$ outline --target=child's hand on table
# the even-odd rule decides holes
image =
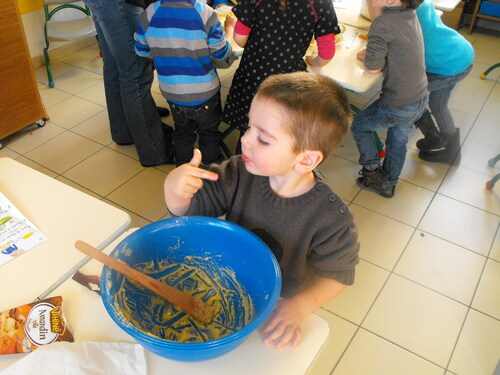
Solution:
[[[310,66],[315,66],[315,62],[317,61],[318,52],[317,50],[313,50],[311,54],[306,56],[305,59],[306,63]]]
[[[364,63],[366,54],[366,49],[364,49],[358,52],[356,58],[357,56],[357,59]]]
[[[265,344],[272,344],[273,342],[276,348],[280,349],[289,344],[294,348],[298,346],[302,340],[302,331],[301,326],[311,311],[303,311],[301,304],[296,300],[292,298],[280,299],[261,332],[265,336],[264,341]]]
[[[302,340],[303,333],[301,327],[309,315],[316,309],[333,299],[345,289],[346,285],[341,283],[337,280],[325,277],[318,277],[311,285],[291,298],[279,300],[275,308],[266,322],[264,328],[260,331],[264,336],[264,343],[269,344],[274,343],[275,348],[282,348],[290,343],[292,347],[297,347]]]
[[[357,53],[357,59],[361,61],[363,64],[364,66],[366,54],[366,49],[363,49]],[[366,66],[364,67],[365,71],[366,71],[373,74],[377,74],[381,72],[382,71],[382,67],[381,69],[376,69],[374,70],[366,68]]]
[[[164,186],[165,199],[168,207],[175,215],[183,215],[189,207],[192,198],[197,191],[203,187],[203,179],[215,181],[219,178],[218,174],[204,169],[198,168],[202,160],[202,155],[200,149],[194,149],[193,156],[191,161],[176,168],[167,175]]]
[[[313,68],[320,68],[324,66],[329,63],[331,59],[326,60],[326,59],[321,58],[321,57],[316,49],[309,55],[305,56],[305,60],[308,65]]]

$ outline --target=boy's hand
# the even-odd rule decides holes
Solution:
[[[366,49],[364,49],[358,52],[356,58],[357,56],[357,59],[364,63],[366,54]]]
[[[230,27],[234,28],[235,24],[236,24],[237,20],[230,12],[228,15],[227,13],[225,20],[225,24],[224,22],[225,27]]]
[[[316,60],[318,55],[318,51],[317,50],[313,50],[310,55],[306,55],[305,59],[306,63],[310,66],[315,66],[315,60]]]
[[[273,343],[276,348],[280,349],[289,344],[294,348],[298,346],[302,340],[302,334],[301,325],[309,314],[309,312],[303,311],[300,304],[292,298],[287,299],[280,299],[277,304],[270,317],[265,324],[265,326],[260,332],[265,336],[264,341],[265,344],[269,344]]]
[[[318,51],[314,51],[310,54],[312,55],[307,55],[305,58],[306,63],[312,68],[313,68],[312,70],[319,73],[319,72],[318,69],[322,67],[329,63],[331,59],[330,60],[326,60],[320,57]],[[317,69],[313,69],[315,68],[319,68]]]
[[[215,181],[220,177],[216,173],[199,168],[202,158],[201,153],[199,149],[194,149],[193,157],[191,161],[175,169],[167,175],[164,185],[165,198],[167,205],[171,212],[177,215],[183,215],[189,207],[192,198],[197,191],[203,187],[203,179]]]

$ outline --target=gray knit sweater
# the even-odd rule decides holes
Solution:
[[[248,173],[240,156],[235,156],[220,165],[213,165],[211,169],[219,174],[219,180],[215,182],[206,180],[203,187],[194,197],[186,215],[193,215],[218,217],[226,215],[226,220],[236,223],[252,231],[268,244],[279,262],[283,279],[282,296],[289,297],[306,287],[317,277],[328,277],[350,286],[354,281],[355,265],[359,262],[358,255],[359,247],[357,230],[351,213],[338,196],[333,192],[324,179],[317,175],[317,184],[309,192],[293,198],[281,198],[275,195],[270,186],[268,177],[256,176]]]
[[[415,11],[401,7],[384,7],[381,15],[374,20],[369,30],[365,65],[370,70],[383,69],[384,78],[380,98],[381,102],[389,106],[407,106],[423,98],[428,94],[427,87],[427,80],[425,71],[424,48],[422,31]]]

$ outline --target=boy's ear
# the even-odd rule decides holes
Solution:
[[[301,173],[299,174],[304,174],[313,170],[320,164],[323,159],[323,155],[321,151],[317,150],[307,150],[303,152],[299,158],[298,162],[295,167],[296,172]]]

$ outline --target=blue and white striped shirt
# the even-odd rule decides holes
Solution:
[[[226,41],[224,31],[215,11],[205,4],[195,0],[161,0],[152,4],[140,15],[138,28],[135,34],[135,50],[138,55],[145,57],[152,57],[157,71],[161,91],[165,98],[169,101],[182,106],[197,106],[209,100],[219,92],[220,82],[211,57],[223,61],[231,52],[231,45]]]

